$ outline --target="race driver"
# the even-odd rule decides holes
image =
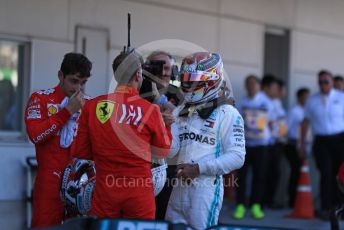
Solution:
[[[59,83],[56,87],[36,92],[32,94],[27,104],[25,115],[25,120],[27,133],[31,141],[35,144],[36,156],[38,164],[38,170],[33,193],[33,212],[32,227],[45,227],[53,225],[60,224],[63,219],[64,211],[64,207],[59,195],[61,174],[65,167],[69,158],[69,150],[76,128],[76,120],[78,117],[78,112],[84,103],[84,97],[83,93],[86,83],[90,76],[92,64],[84,55],[76,53],[67,53],[64,57],[59,71],[58,72]]]
[[[195,229],[206,229],[217,224],[219,212],[222,206],[223,194],[223,180],[221,176],[241,167],[244,163],[245,155],[244,125],[241,115],[231,104],[223,75],[223,65],[220,55],[216,53],[198,52],[184,58],[182,63],[180,76],[181,86],[184,93],[186,104],[178,108],[177,120],[172,126],[173,142],[168,157],[172,157],[178,154],[177,169],[177,176],[178,180],[173,189],[168,206],[165,219],[174,223],[183,223],[188,224]]]
[[[79,121],[78,133],[72,148],[72,155],[77,158],[94,160],[97,172],[97,177],[92,199],[92,205],[90,215],[102,218],[118,218],[155,219],[155,205],[151,169],[151,154],[163,159],[168,153],[172,140],[170,128],[165,126],[159,107],[152,104],[139,96],[139,90],[142,84],[142,57],[133,50],[132,52],[123,52],[114,59],[112,67],[117,84],[114,92],[106,95],[102,95],[87,102],[83,108]]]

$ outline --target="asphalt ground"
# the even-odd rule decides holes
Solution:
[[[236,220],[232,218],[234,207],[230,202],[225,199],[220,213],[219,222],[226,225],[248,227],[252,227],[254,230],[254,227],[266,227],[276,229],[297,229],[304,230],[331,230],[330,222],[321,220],[317,218],[311,219],[299,219],[287,218],[286,216],[293,211],[290,209],[282,209],[278,210],[264,209],[265,214],[265,218],[259,220],[253,219],[250,215],[249,209],[247,209],[246,216],[243,220]],[[340,229],[344,229],[344,221],[340,221]]]

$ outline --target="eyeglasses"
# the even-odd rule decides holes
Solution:
[[[327,80],[319,80],[318,84],[319,82],[319,85],[328,85],[330,82]]]

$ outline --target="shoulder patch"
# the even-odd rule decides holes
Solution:
[[[40,97],[37,95],[33,94],[31,97],[29,102],[28,103],[26,110],[26,118],[29,119],[40,119],[41,117],[41,112]]]
[[[107,100],[102,100],[97,103],[96,110],[96,116],[99,121],[103,124],[105,124],[110,118],[113,112],[115,103],[111,101]]]
[[[38,94],[43,95],[47,95],[51,94],[55,92],[55,89],[53,88],[49,88],[51,89],[42,90],[35,92]]]
[[[40,119],[41,117],[41,113],[39,109],[32,109],[28,110],[27,114],[27,118],[28,120],[33,119]]]
[[[242,120],[241,116],[237,116],[236,121],[235,120],[236,125],[240,125],[243,124],[243,118]]]
[[[39,105],[40,101],[40,100],[39,96],[35,95],[36,96],[32,96],[29,102],[28,107],[36,105]]]

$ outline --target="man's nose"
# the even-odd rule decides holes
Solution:
[[[163,69],[162,74],[162,76],[165,76],[167,72],[165,72],[167,71]]]
[[[170,75],[170,71],[167,69],[163,68],[162,72],[162,76],[166,77],[166,76]]]
[[[79,86],[81,87],[80,88],[81,92],[83,92],[84,94],[86,85],[84,84]]]
[[[80,91],[82,89],[82,85],[80,84],[75,84],[74,87],[75,92],[76,91]]]

